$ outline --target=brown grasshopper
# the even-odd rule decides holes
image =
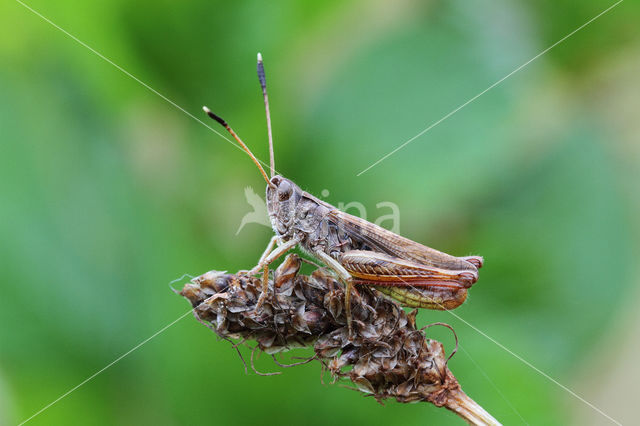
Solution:
[[[246,273],[253,275],[263,271],[263,291],[257,306],[261,306],[268,291],[268,266],[279,257],[296,246],[322,262],[336,273],[345,286],[345,309],[349,331],[351,330],[350,298],[353,284],[371,286],[406,306],[442,310],[455,308],[466,300],[467,290],[478,280],[478,269],[483,265],[483,258],[479,256],[455,257],[410,240],[360,218],[346,213],[304,191],[291,180],[275,174],[274,155],[266,81],[262,59],[258,53],[257,71],[264,98],[267,121],[270,158],[270,179],[254,155],[224,120],[203,106],[205,112],[224,127],[250,156],[267,182],[266,197],[269,215],[275,235],[271,240],[256,266]]]

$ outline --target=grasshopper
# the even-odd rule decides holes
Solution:
[[[441,310],[454,309],[466,300],[467,290],[478,280],[478,269],[484,264],[481,256],[456,257],[426,246],[403,237],[358,217],[348,214],[304,191],[291,180],[276,174],[270,116],[264,68],[262,57],[258,54],[257,71],[263,94],[267,123],[270,159],[270,179],[251,151],[224,120],[205,107],[204,111],[227,130],[252,159],[267,183],[266,198],[269,217],[275,234],[272,238],[256,266],[245,273],[253,275],[263,272],[263,290],[256,307],[261,306],[268,291],[268,268],[271,263],[296,246],[323,263],[332,270],[345,285],[345,311],[350,336],[352,331],[350,302],[353,285],[371,286],[405,306]]]

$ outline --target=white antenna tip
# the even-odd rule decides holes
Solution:
[[[204,106],[202,108],[205,113],[209,114],[211,112],[208,107]]]
[[[262,56],[260,52],[258,52],[257,55],[257,61],[261,63],[262,62],[263,62]]]

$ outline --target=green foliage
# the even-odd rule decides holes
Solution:
[[[226,118],[260,158],[267,159],[265,124],[255,70],[255,53],[263,52],[270,89],[278,170],[316,194],[328,188],[330,203],[361,201],[373,212],[378,201],[392,201],[400,206],[402,235],[457,255],[482,254],[487,264],[458,315],[563,383],[570,384],[577,367],[613,324],[632,284],[634,204],[626,185],[639,161],[625,157],[619,122],[608,121],[601,108],[616,94],[591,92],[593,81],[618,58],[616,50],[638,45],[637,32],[630,31],[640,14],[637,5],[627,1],[361,176],[356,174],[604,9],[602,2],[517,4],[506,2],[292,2],[88,2],[31,0],[28,4],[203,121],[203,103]],[[0,423],[24,419],[186,311],[189,306],[165,284],[186,272],[196,276],[211,269],[239,270],[253,265],[269,239],[270,230],[249,224],[235,237],[241,218],[248,210],[242,190],[250,184],[261,194],[262,180],[246,157],[215,134],[18,4],[6,1],[0,7],[0,281]],[[230,347],[189,316],[33,420],[33,424],[134,424],[359,423],[398,424],[451,423],[455,416],[427,404],[382,406],[343,387],[320,385],[318,364],[302,365],[274,378],[245,375],[240,360]],[[447,321],[456,327],[463,349],[450,363],[466,392],[504,423],[565,423],[567,394],[447,312],[420,312],[419,322]],[[452,345],[449,333],[433,329],[433,337]],[[278,369],[265,357],[257,363],[262,371]]]

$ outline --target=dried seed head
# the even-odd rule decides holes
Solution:
[[[373,396],[378,402],[391,397],[402,403],[425,401],[451,409],[468,421],[483,424],[499,424],[492,417],[466,396],[448,367],[444,348],[440,342],[426,338],[422,331],[416,328],[415,311],[408,314],[394,301],[386,298],[376,291],[362,286],[352,302],[353,336],[349,339],[344,309],[344,292],[342,286],[325,270],[317,269],[310,276],[300,275],[300,258],[293,253],[275,270],[269,284],[269,293],[260,309],[256,307],[262,284],[259,278],[240,274],[232,275],[212,271],[194,279],[180,293],[192,303],[196,317],[212,328],[222,337],[256,341],[258,349],[271,354],[299,347],[313,347],[316,358],[326,365],[335,379],[345,378],[350,380],[360,392]]]

